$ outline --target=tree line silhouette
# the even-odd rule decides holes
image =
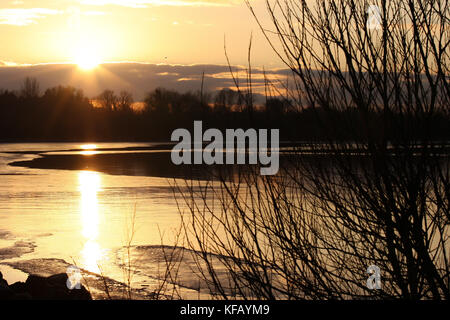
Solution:
[[[169,141],[173,130],[177,128],[191,128],[194,120],[202,120],[205,128],[211,127],[223,130],[227,128],[279,128],[282,141],[323,139],[331,134],[337,139],[348,140],[358,137],[363,141],[368,121],[374,129],[383,117],[384,124],[387,116],[390,120],[388,128],[384,125],[381,134],[394,137],[399,129],[407,128],[412,137],[426,130],[435,140],[445,140],[450,138],[450,116],[445,108],[438,112],[424,124],[423,119],[403,113],[382,114],[377,112],[364,113],[364,121],[361,121],[362,114],[358,109],[330,110],[314,106],[293,107],[295,103],[284,97],[266,97],[264,102],[254,107],[248,100],[248,93],[242,95],[241,91],[225,88],[214,93],[192,92],[182,93],[163,88],[157,88],[147,94],[142,108],[135,108],[132,94],[124,90],[117,94],[111,90],[106,90],[92,100],[84,95],[83,91],[69,86],[59,86],[48,89],[41,95],[38,80],[27,77],[19,91],[0,90],[0,141]],[[347,133],[349,126],[353,129],[352,134]]]

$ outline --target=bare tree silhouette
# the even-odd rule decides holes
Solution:
[[[324,137],[321,141],[309,141],[284,156],[280,173],[273,177],[260,177],[257,170],[246,168],[234,174],[234,179],[194,183],[186,182],[179,190],[189,210],[182,215],[189,246],[196,250],[200,273],[213,294],[221,297],[306,299],[391,298],[418,299],[450,299],[449,236],[450,173],[448,144],[432,137],[432,121],[438,114],[448,114],[450,102],[449,69],[449,16],[450,4],[448,0],[333,1],[279,0],[266,0],[266,7],[273,26],[269,29],[265,27],[249,1],[246,1],[267,40],[280,58],[292,72],[293,83],[286,87],[286,97],[299,111],[308,106]],[[382,285],[380,290],[371,290],[366,286],[367,270],[372,264],[380,268]],[[370,5],[377,5],[379,25],[368,24]]]
[[[39,85],[37,79],[28,77],[23,81],[23,83],[20,90],[20,96],[25,99],[33,99],[39,97],[40,92]]]
[[[110,90],[104,90],[97,98],[97,99],[100,104],[104,109],[112,111],[116,111],[119,98],[115,95],[114,91]]]
[[[117,109],[120,111],[125,112],[129,112],[132,110],[132,106],[134,101],[133,97],[131,93],[127,91],[121,91],[117,99],[118,100],[117,105]]]

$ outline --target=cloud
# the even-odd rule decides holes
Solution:
[[[0,24],[12,25],[17,26],[26,26],[37,22],[37,20],[44,18],[50,15],[54,15],[62,13],[61,11],[43,8],[13,8],[9,9],[8,8],[4,9],[0,9]]]
[[[17,66],[19,65],[13,62],[5,61],[0,61],[0,67],[3,66]]]
[[[111,5],[123,6],[127,7],[136,8],[144,8],[150,5],[157,6],[222,6],[230,6],[236,4],[238,0],[78,0],[81,4],[98,6]]]
[[[104,64],[99,68],[91,73],[81,72],[76,66],[69,64],[48,64],[36,65],[8,66],[0,64],[0,89],[18,90],[26,77],[33,77],[38,80],[42,89],[53,87],[60,85],[71,86],[82,89],[90,97],[94,97],[106,89],[111,89],[117,92],[124,90],[131,92],[137,101],[142,101],[147,93],[158,87],[162,87],[180,92],[195,91],[201,89],[202,75],[204,71],[204,81],[205,91],[214,92],[223,88],[235,88],[234,82],[229,72],[228,66],[209,64],[187,65],[152,64],[129,62],[131,63],[114,63]],[[263,70],[255,68],[252,72],[253,76],[252,88],[264,94],[264,83]],[[285,69],[265,70],[266,75],[273,80],[285,77],[289,72]],[[244,86],[246,79],[245,68],[236,65],[232,71],[238,72],[239,82]]]

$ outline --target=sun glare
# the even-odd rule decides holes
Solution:
[[[98,154],[98,152],[94,150],[98,149],[97,148],[97,145],[93,144],[83,144],[85,145],[81,145],[80,147],[83,151],[80,152],[80,154],[87,156]]]
[[[97,145],[95,144],[84,144],[80,146],[81,148],[81,149],[85,150],[89,150],[96,149],[97,147]]]
[[[101,62],[96,52],[90,48],[84,48],[77,51],[75,58],[75,62],[80,69],[87,71],[94,69],[98,66]]]

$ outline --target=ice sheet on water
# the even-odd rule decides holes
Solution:
[[[127,248],[123,248],[117,251],[117,263],[127,269],[129,259],[132,271],[137,275],[149,277],[157,279],[161,282],[165,281],[170,284],[174,284],[182,288],[197,291],[201,297],[214,295],[219,293],[209,274],[207,265],[199,252],[181,247],[154,245],[150,246],[139,246],[131,247],[129,256]],[[229,296],[237,296],[234,286],[233,278],[228,271],[228,266],[232,264],[232,259],[228,257],[211,254],[206,254],[207,258],[214,269],[216,281],[219,281],[225,293]],[[190,295],[190,298],[197,298],[194,296]],[[182,294],[183,299],[187,296]]]
[[[127,248],[118,249],[116,253],[116,264],[123,269],[124,273],[130,270],[133,299],[207,299],[218,293],[208,273],[206,264],[199,257],[199,252],[180,247],[160,246],[136,246],[130,248],[130,264],[128,264],[128,252]],[[94,299],[107,299],[109,294],[112,299],[127,299],[127,284],[126,277],[122,278],[118,277],[110,278],[108,274],[97,274],[81,269],[83,277],[82,282],[91,293]],[[45,258],[7,261],[1,263],[30,274],[35,274],[43,276],[48,276],[66,272],[68,267],[74,264],[61,259]],[[220,282],[227,296],[240,298],[232,284],[232,278],[228,272],[225,263],[230,258],[209,254],[208,258],[216,273],[216,280]],[[25,246],[26,242],[17,242],[18,246]]]
[[[9,231],[0,229],[0,240],[7,240],[13,238],[12,233]]]
[[[33,241],[19,240],[21,241],[17,241],[11,246],[0,248],[0,260],[4,260],[9,259],[21,257],[22,255],[33,252],[36,246],[34,242]]]
[[[0,261],[20,257],[25,254],[33,252],[36,246],[34,241],[26,240],[17,240],[15,236],[9,231],[0,229]]]

